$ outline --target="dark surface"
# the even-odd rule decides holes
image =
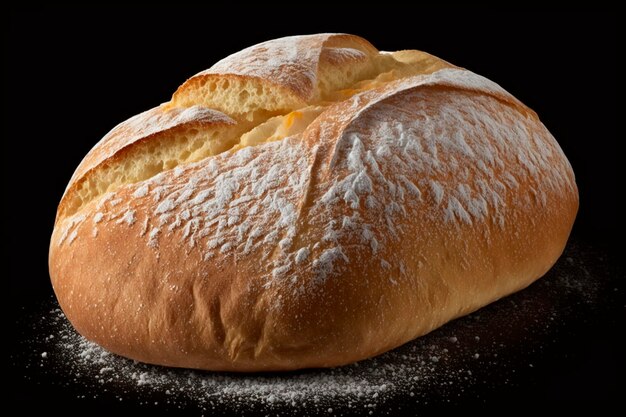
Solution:
[[[617,116],[617,13],[606,12],[547,13],[531,12],[500,13],[465,10],[446,12],[386,4],[384,8],[364,11],[335,7],[331,15],[312,6],[299,12],[290,6],[289,11],[299,16],[292,19],[279,18],[274,9],[247,9],[234,3],[231,8],[121,9],[106,8],[88,9],[9,10],[3,17],[4,100],[3,183],[5,194],[3,229],[9,265],[4,279],[10,284],[7,307],[11,313],[8,339],[14,353],[25,349],[21,342],[39,335],[25,330],[24,318],[41,310],[52,294],[47,272],[47,249],[57,204],[71,174],[86,152],[116,123],[166,100],[183,80],[230,53],[260,41],[286,35],[332,31],[351,32],[365,37],[381,50],[420,48],[496,81],[536,111],[558,141],[574,167],[581,196],[581,207],[573,234],[589,253],[603,253],[612,286],[622,285],[624,275],[619,234],[623,227],[616,200],[624,184],[618,185]],[[624,411],[617,396],[623,392],[623,344],[617,341],[624,327],[623,292],[617,291],[610,297],[598,300],[595,309],[572,315],[554,335],[551,347],[537,354],[536,363],[541,363],[530,376],[521,376],[515,388],[500,387],[499,375],[493,375],[490,384],[476,388],[481,401],[468,394],[443,411],[474,410],[482,414],[551,415],[603,415]],[[77,400],[81,388],[59,385],[61,375],[31,373],[27,380],[24,362],[11,361],[7,399],[29,414],[56,415],[106,414],[129,415],[148,410],[131,402],[116,403],[106,398]],[[212,18],[232,23],[232,27],[220,28],[209,22]],[[33,173],[41,175],[37,183],[26,178]],[[401,404],[402,398],[390,398],[389,402]],[[160,406],[151,411],[167,411]]]

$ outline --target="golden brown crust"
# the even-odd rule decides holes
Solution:
[[[180,96],[184,96],[187,90],[198,84],[205,83],[211,78],[251,78],[272,88],[280,88],[283,95],[291,95],[293,101],[304,103],[314,98],[316,91],[318,75],[323,65],[336,66],[349,65],[366,61],[378,52],[369,42],[362,38],[353,35],[337,34],[322,34],[285,38],[265,42],[245,49],[218,62],[214,66],[195,75],[180,86],[172,99],[176,103]],[[349,49],[350,53],[340,53]]]
[[[95,174],[97,169],[106,164],[112,164],[124,159],[127,153],[152,140],[193,129],[222,127],[237,124],[234,120],[224,114],[214,110],[198,106],[187,108],[167,108],[163,106],[159,106],[137,115],[119,124],[103,137],[85,157],[75,171],[67,187],[57,212],[57,217],[72,213],[70,201],[77,195],[77,190]]]
[[[284,370],[342,365],[381,353],[524,287],[543,275],[562,253],[576,214],[579,199],[571,167],[553,138],[534,113],[493,82],[435,59],[424,61],[419,54],[404,53],[407,62],[419,58],[425,75],[410,75],[358,93],[328,107],[303,132],[288,138],[213,156],[123,187],[90,203],[55,226],[50,249],[50,271],[55,291],[65,314],[80,333],[115,353],[145,362],[181,367],[235,371]],[[314,41],[324,45],[347,40],[323,35]]]
[[[173,129],[200,127],[206,127],[216,125],[230,125],[236,123],[231,118],[214,110],[200,107],[184,108],[166,108],[159,106],[139,114],[119,124],[103,137],[86,156],[76,170],[69,184],[71,186],[74,181],[82,177],[88,172],[123,149],[139,141],[145,140]]]

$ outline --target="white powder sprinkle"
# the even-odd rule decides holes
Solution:
[[[432,192],[433,193],[436,204],[440,204],[443,200],[444,195],[444,191],[442,187],[437,181],[431,180],[429,184]]]
[[[135,221],[135,214],[134,210],[127,210],[122,216],[122,217],[117,220],[116,223],[120,223],[124,222],[128,224],[128,225],[132,225]]]
[[[160,232],[160,229],[158,228],[152,228],[149,234],[149,246],[154,247],[156,247],[158,243],[157,238]]]
[[[70,243],[70,244],[76,239],[77,235],[77,230],[73,230],[70,234],[68,239],[68,243]]]
[[[149,225],[149,219],[146,217],[143,222],[142,227],[140,232],[140,236],[144,236],[147,233]]]
[[[296,253],[295,260],[296,264],[300,264],[304,262],[308,257],[310,253],[310,250],[306,247],[304,247],[299,249]]]
[[[336,267],[339,262],[347,263],[349,260],[343,252],[342,247],[337,247],[324,250],[318,258],[313,261],[313,268],[317,274],[316,280],[320,283],[325,282],[328,277],[339,272],[339,269]]]
[[[170,199],[166,199],[157,206],[156,213],[159,214],[167,212],[171,210],[175,207],[175,202]]]
[[[136,198],[141,198],[146,196],[149,192],[149,188],[147,184],[144,184],[139,187],[134,191],[133,196]]]
[[[220,249],[220,252],[223,253],[227,252],[233,248],[233,244],[232,242],[228,242],[224,244],[223,244]]]

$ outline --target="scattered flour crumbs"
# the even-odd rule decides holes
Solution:
[[[473,314],[455,321],[425,336],[378,357],[340,368],[282,373],[248,374],[216,373],[167,368],[142,364],[110,353],[78,335],[55,303],[48,313],[30,322],[38,337],[28,341],[27,367],[35,367],[82,394],[78,398],[104,397],[122,401],[133,401],[142,405],[175,408],[197,408],[200,414],[229,410],[242,414],[264,412],[271,415],[290,415],[305,411],[309,414],[343,415],[358,414],[394,414],[398,404],[407,403],[449,402],[465,395],[475,395],[474,386],[499,386],[515,382],[516,371],[531,371],[545,346],[554,342],[553,337],[557,325],[579,314],[582,306],[591,306],[598,295],[598,284],[591,276],[586,266],[576,255],[577,250],[574,244],[566,252],[557,266],[544,278],[528,289],[491,305]]]

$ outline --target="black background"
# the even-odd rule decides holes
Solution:
[[[535,110],[559,142],[574,168],[582,202],[574,231],[576,237],[613,254],[613,263],[619,259],[618,232],[624,225],[618,217],[617,199],[624,186],[618,183],[620,153],[617,148],[617,15],[610,12],[549,12],[531,11],[501,12],[465,9],[449,11],[385,4],[375,7],[350,8],[314,6],[249,7],[233,2],[231,7],[154,9],[138,8],[70,8],[11,10],[3,15],[4,108],[3,139],[3,234],[8,256],[9,310],[36,303],[51,293],[47,269],[47,250],[57,204],[72,173],[84,155],[116,123],[167,100],[179,85],[188,77],[229,54],[261,41],[287,35],[323,32],[347,32],[363,36],[381,50],[422,49],[492,79]],[[583,329],[563,355],[575,358],[565,363],[557,361],[541,381],[535,381],[508,400],[520,403],[504,413],[610,413],[617,404],[624,363],[617,340],[625,322],[621,316],[612,330],[600,322],[592,329]],[[60,402],[31,386],[13,396],[13,400],[24,403],[31,398],[41,398],[41,404]],[[528,398],[538,398],[536,409],[528,405]],[[54,414],[56,409],[47,405],[47,412]]]

